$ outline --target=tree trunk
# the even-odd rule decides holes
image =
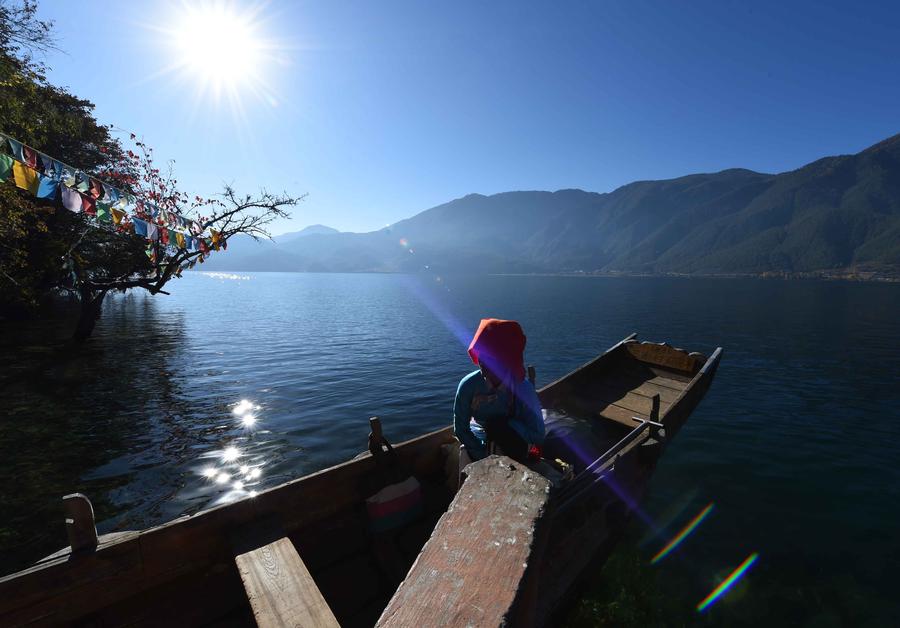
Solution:
[[[87,340],[91,335],[94,329],[96,322],[100,316],[102,304],[107,290],[103,290],[96,293],[88,288],[82,288],[80,296],[81,306],[80,316],[74,333],[72,339],[73,343],[81,343]]]

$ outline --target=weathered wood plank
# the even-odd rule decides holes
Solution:
[[[253,550],[236,555],[235,561],[257,624],[261,628],[289,626],[314,628],[321,627],[339,627],[335,617],[289,538],[284,537]]]
[[[683,390],[694,377],[689,375],[635,361],[623,363],[618,372],[630,378],[637,378],[663,386],[678,390]]]
[[[653,407],[653,396],[648,397],[629,391],[624,391],[620,389],[598,387],[593,393],[592,398],[602,403],[609,404],[614,404],[629,411],[649,416]],[[660,412],[664,413],[672,403],[660,402]]]
[[[634,377],[614,376],[597,383],[597,387],[602,389],[623,390],[651,399],[655,394],[659,394],[662,403],[671,404],[677,399],[684,387],[684,383],[671,380],[664,380],[664,386],[657,382],[655,377],[649,379]]]
[[[639,424],[632,418],[636,416],[646,419],[649,419],[649,409],[647,413],[636,412],[611,403],[606,405],[601,404],[597,409],[596,413],[607,419],[614,421],[632,428]]]
[[[550,481],[506,457],[492,456],[467,467],[467,479],[421,552],[417,560],[378,621],[377,626],[476,626],[485,627],[506,625],[529,626],[533,622],[536,599],[536,575],[549,527],[547,516]]]
[[[698,354],[690,354],[685,350],[673,347],[664,343],[656,343],[631,341],[624,344],[626,351],[640,361],[666,368],[676,369],[690,375],[694,374],[701,368],[706,358]]]

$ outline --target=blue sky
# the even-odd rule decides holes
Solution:
[[[761,2],[452,2],[414,1],[229,2],[236,14],[254,14],[252,32],[267,48],[250,69],[244,63],[229,75],[244,113],[237,117],[229,103],[202,91],[204,67],[164,72],[186,56],[168,31],[181,29],[188,11],[184,2],[41,0],[41,16],[55,20],[61,52],[47,55],[51,80],[96,103],[99,120],[142,135],[160,159],[174,159],[182,188],[207,196],[229,181],[241,190],[269,189],[310,196],[273,232],[280,233],[320,222],[343,230],[370,231],[465,194],[574,187],[605,192],[629,182],[740,167],[769,172],[790,170],[825,155],[856,152],[900,130],[900,3]],[[189,3],[201,9],[223,3]]]

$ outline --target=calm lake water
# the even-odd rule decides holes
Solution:
[[[0,432],[0,572],[10,572],[66,544],[58,498],[76,490],[92,497],[101,532],[148,527],[220,502],[236,499],[351,457],[365,448],[369,416],[380,415],[388,436],[396,442],[448,424],[455,385],[472,368],[464,348],[481,316],[519,319],[528,335],[527,360],[537,366],[539,385],[564,374],[629,334],[707,353],[721,345],[726,350],[713,386],[659,466],[642,509],[660,533],[636,519],[618,552],[637,557],[639,576],[663,600],[672,624],[727,625],[898,625],[900,610],[896,588],[900,558],[900,286],[796,281],[558,277],[438,277],[429,275],[191,274],[171,284],[171,296],[126,295],[109,298],[93,339],[81,354],[66,358],[46,346],[64,325],[41,323],[3,330]],[[753,551],[760,557],[741,581],[704,614],[695,605]],[[649,558],[710,502],[712,512],[675,552],[653,566]]]

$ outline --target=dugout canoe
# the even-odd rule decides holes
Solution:
[[[372,533],[365,505],[383,469],[376,457],[368,454],[262,492],[254,497],[210,509],[147,530],[104,535],[95,544],[89,503],[78,495],[65,500],[70,547],[0,581],[0,625],[257,625],[354,626],[463,625],[546,625],[581,581],[586,569],[601,565],[643,495],[657,461],[709,388],[723,351],[719,347],[708,357],[662,344],[639,342],[633,334],[585,365],[539,390],[549,429],[544,458],[561,458],[572,465],[567,476],[543,463],[528,467],[495,455],[467,467],[461,489],[452,431],[448,427],[393,446],[394,456],[420,483],[424,508],[417,518],[385,535]]]

